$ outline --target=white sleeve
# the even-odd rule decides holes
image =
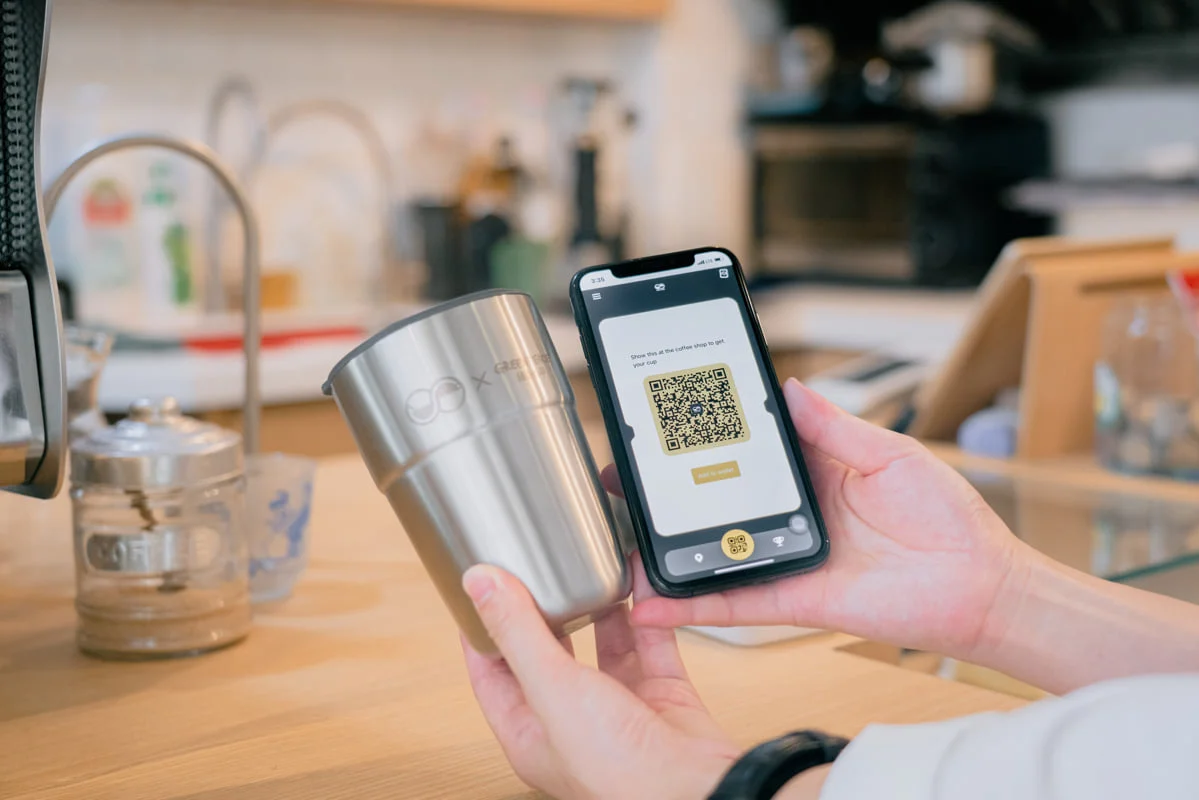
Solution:
[[[1038,702],[1012,712],[986,714],[921,725],[868,727],[837,759],[823,790],[820,800],[864,800],[871,797],[892,800],[1123,800],[1130,798],[1199,799],[1199,674],[1129,678],[1092,686],[1061,698]]]

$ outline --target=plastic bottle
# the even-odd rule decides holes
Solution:
[[[101,177],[89,184],[82,200],[82,239],[80,270],[85,285],[87,316],[106,323],[122,325],[137,317],[139,295],[138,274],[133,237],[133,203],[126,186],[114,177]]]
[[[141,240],[142,303],[145,316],[150,319],[169,317],[181,310],[194,306],[194,287],[189,232],[180,215],[172,165],[169,161],[159,160],[150,164],[149,185],[143,196],[138,221]]]
[[[136,233],[133,229],[135,202],[129,187],[135,184],[134,160],[123,155],[104,159],[88,168],[85,174],[68,185],[48,232],[59,277],[68,280],[75,295],[79,321],[128,326],[140,311],[140,289],[137,279]],[[47,184],[87,148],[115,132],[109,87],[98,83],[83,83],[67,94],[62,104],[48,107],[43,119],[43,167]]]

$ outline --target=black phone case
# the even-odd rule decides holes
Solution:
[[[789,414],[782,413],[783,426],[798,458],[797,465],[820,539],[820,549],[808,558],[793,560],[743,573],[737,572],[681,583],[670,582],[659,570],[653,541],[633,476],[633,466],[627,453],[615,406],[608,390],[597,345],[588,320],[582,296],[581,280],[584,275],[598,269],[615,269],[632,274],[655,272],[693,264],[695,254],[719,252],[727,255],[732,262],[737,283],[749,311],[750,326],[754,341],[763,357],[769,384],[779,408],[785,411],[787,407],[756,312],[750,299],[739,260],[726,248],[708,247],[590,267],[580,271],[572,278],[569,295],[575,321],[579,332],[590,377],[598,397],[614,459],[628,503],[630,515],[648,579],[656,592],[666,597],[685,598],[768,582],[786,576],[799,574],[817,569],[827,561],[830,545],[827,530],[802,452],[800,443]]]

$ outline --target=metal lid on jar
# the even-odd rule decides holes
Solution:
[[[160,489],[183,488],[207,484],[238,476],[243,473],[243,454],[240,434],[220,427],[184,416],[174,398],[168,397],[160,400],[140,399],[132,404],[127,418],[110,427],[98,430],[71,445],[71,481],[78,485],[100,485],[126,489]]]

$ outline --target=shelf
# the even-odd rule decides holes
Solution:
[[[1132,496],[1169,502],[1199,503],[1199,484],[1170,479],[1165,477],[1127,475],[1108,470],[1099,465],[1091,454],[1082,453],[1037,459],[998,459],[968,454],[949,443],[925,441],[925,445],[939,458],[960,471],[992,474],[1052,488],[1084,491],[1099,494]]]
[[[281,6],[287,5],[316,4],[327,6],[385,6],[512,14],[636,21],[651,21],[661,18],[669,8],[671,0],[543,0],[254,0],[260,3],[269,3]]]
[[[966,455],[949,444],[929,448],[963,475],[1016,536],[1055,561],[1108,580],[1137,586],[1194,602],[1193,576],[1199,567],[1199,485],[1161,478],[1127,476],[1103,470],[1088,453],[1034,460],[1023,459],[999,460]]]
[[[1189,206],[1199,202],[1199,179],[1156,180],[1149,178],[1132,177],[1126,178],[1068,180],[1045,180],[1029,181],[1016,187],[1009,192],[1009,199],[1018,209],[1041,213],[1060,214],[1071,210],[1088,208],[1168,207]]]
[[[1086,45],[1058,48],[1042,54],[1023,68],[1021,78],[1025,88],[1033,92],[1052,92],[1100,84],[1117,84],[1137,86],[1156,86],[1166,83],[1192,83],[1199,74],[1199,31],[1190,30],[1171,33],[1140,34],[1101,40]]]

